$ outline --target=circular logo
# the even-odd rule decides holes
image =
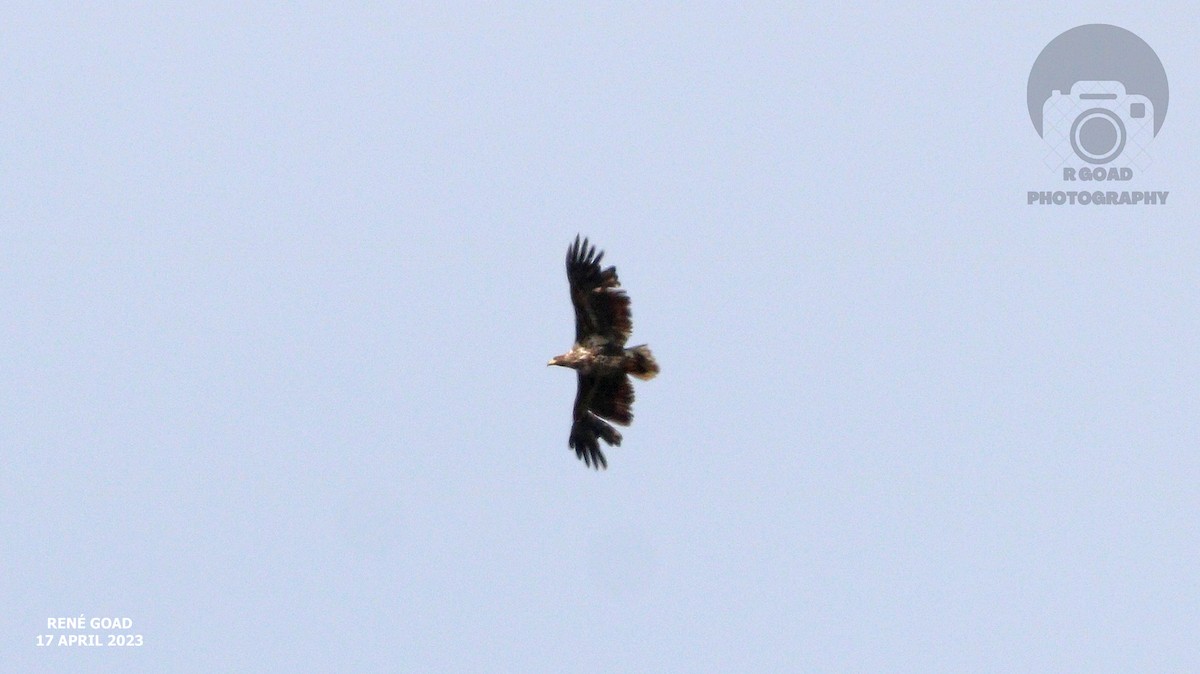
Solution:
[[[1051,98],[1056,95],[1087,99],[1089,95],[1111,95],[1137,97],[1136,103],[1144,103],[1146,116],[1154,121],[1149,130],[1155,136],[1161,128],[1168,108],[1168,85],[1165,70],[1158,56],[1148,44],[1135,34],[1123,28],[1105,24],[1089,24],[1070,29],[1054,38],[1041,52],[1032,66],[1027,85],[1027,104],[1032,123],[1040,136],[1046,137],[1047,124],[1057,124],[1064,121],[1045,114]],[[1100,100],[1121,102],[1117,96]]]

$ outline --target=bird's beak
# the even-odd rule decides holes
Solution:
[[[556,364],[556,360],[555,359],[551,359],[547,364],[547,366],[551,366]]]

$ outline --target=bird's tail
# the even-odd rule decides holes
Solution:
[[[625,371],[629,374],[643,380],[651,380],[659,373],[660,369],[650,350],[647,345],[641,345],[626,350]]]

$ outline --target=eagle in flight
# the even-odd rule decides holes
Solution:
[[[659,367],[647,346],[624,347],[632,328],[629,296],[620,287],[615,267],[600,268],[603,253],[578,236],[567,251],[566,268],[575,316],[575,342],[571,350],[550,360],[548,364],[576,369],[578,383],[568,444],[590,468],[607,468],[607,461],[600,449],[599,438],[613,446],[620,446],[622,436],[608,421],[625,426],[631,424],[634,393],[629,375],[646,381],[658,375]]]

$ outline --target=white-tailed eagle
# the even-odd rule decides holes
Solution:
[[[623,437],[608,421],[625,426],[631,424],[634,393],[629,375],[645,380],[651,379],[659,373],[659,367],[647,346],[624,347],[631,331],[630,299],[620,287],[615,267],[601,268],[599,264],[604,254],[577,236],[567,253],[566,266],[576,325],[575,342],[571,350],[550,360],[548,364],[571,368],[577,371],[578,386],[568,444],[588,466],[598,469],[607,467],[607,461],[600,449],[599,438],[613,446],[619,446]]]

